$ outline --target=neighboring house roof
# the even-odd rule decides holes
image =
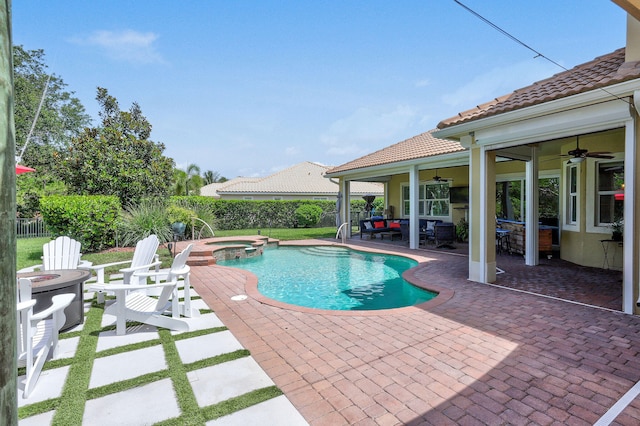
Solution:
[[[229,185],[237,183],[243,181],[256,181],[261,178],[242,177],[238,177],[231,180],[228,180],[224,182],[219,182],[206,185],[200,188],[200,195],[204,196],[208,196],[219,197],[217,191]]]
[[[259,178],[247,178],[241,177],[230,180],[222,184],[212,184],[201,188],[201,195],[218,196],[229,194],[241,194],[245,195],[258,194],[263,195],[267,194],[280,195],[336,195],[339,189],[338,185],[324,176],[330,167],[311,162],[303,162],[268,176]],[[350,187],[351,194],[384,194],[383,185],[378,183],[354,182]],[[221,185],[215,188],[211,185]],[[214,190],[216,195],[211,195]]]
[[[629,80],[640,78],[640,62],[625,62],[625,48],[621,48],[609,54],[598,57],[591,61],[580,65],[528,86],[517,90],[510,94],[500,97],[440,122],[437,127],[440,129],[528,107],[609,86]]]
[[[334,168],[326,173],[333,174],[358,169],[389,164],[410,160],[458,152],[466,150],[457,142],[437,138],[431,134],[435,129],[397,143]]]

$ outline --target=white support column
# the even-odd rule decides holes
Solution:
[[[410,249],[417,249],[419,246],[419,170],[417,165],[413,165],[409,171],[410,195],[410,210],[409,245]]]
[[[623,239],[624,243],[623,250],[623,292],[622,309],[624,313],[631,314],[634,312],[634,302],[640,293],[640,289],[634,289],[634,282],[638,282],[636,278],[640,275],[639,268],[640,260],[638,257],[638,243],[635,238],[640,235],[640,231],[637,227],[637,213],[635,214],[638,205],[636,183],[638,180],[638,151],[636,147],[637,124],[635,118],[626,122],[625,129],[624,194],[624,232]]]
[[[529,266],[535,266],[539,264],[539,192],[538,170],[539,168],[537,145],[531,148],[531,159],[526,162],[525,182],[526,204],[525,227],[525,264]]]
[[[340,183],[340,190],[342,194],[342,202],[340,214],[343,223],[347,223],[351,224],[350,191],[350,181],[341,178]],[[347,232],[346,234],[348,238],[352,238],[352,226],[347,226]]]
[[[469,242],[470,246],[469,267],[469,280],[488,283],[496,282],[495,235],[495,152],[487,150],[483,147],[476,147],[472,145],[470,156],[469,180],[470,184],[470,223]]]

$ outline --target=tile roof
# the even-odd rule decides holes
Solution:
[[[228,181],[215,188],[215,192],[218,196],[226,194],[266,194],[283,195],[287,194],[336,195],[339,189],[337,184],[326,178],[325,174],[330,167],[311,162],[302,162],[291,167],[265,177],[255,178],[249,178],[239,177]],[[378,183],[362,182],[354,182],[350,188],[352,194],[364,194],[369,193],[380,194],[384,192],[383,185]],[[217,184],[212,184],[201,188],[201,195],[210,195],[210,191],[206,188]]]
[[[466,150],[457,142],[436,138],[431,134],[435,129],[405,140],[331,169],[327,173],[331,174],[370,167],[383,165],[427,157],[458,152]]]
[[[549,78],[517,90],[512,93],[493,100],[440,122],[437,127],[441,129],[483,118],[536,105],[600,88],[609,86],[629,80],[640,78],[640,62],[625,62],[625,49],[621,48],[609,54],[598,57],[591,61],[577,66],[572,69],[559,73]]]

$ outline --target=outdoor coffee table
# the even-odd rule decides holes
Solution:
[[[52,297],[59,294],[68,293],[74,293],[75,297],[71,304],[64,310],[66,321],[61,330],[65,330],[74,326],[81,324],[84,320],[83,284],[91,275],[90,271],[84,270],[74,269],[72,270],[59,270],[39,271],[17,274],[17,278],[30,278],[32,282],[32,296],[36,301],[34,308],[34,312],[38,312],[45,309],[50,306]]]
[[[381,232],[379,233],[381,240],[384,240],[384,236],[388,236],[391,241],[393,241],[394,236],[401,236],[402,235],[400,231],[384,231],[386,232]]]

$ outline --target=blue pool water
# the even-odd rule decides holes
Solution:
[[[399,256],[376,254],[352,250],[340,247],[312,246],[308,247],[281,247],[265,250],[264,255],[253,258],[225,260],[217,263],[223,265],[245,269],[255,274],[258,278],[258,290],[265,296],[285,303],[312,308],[331,310],[377,310],[410,306],[430,300],[437,294],[416,287],[403,280],[401,276],[404,271],[417,265],[416,261]]]

